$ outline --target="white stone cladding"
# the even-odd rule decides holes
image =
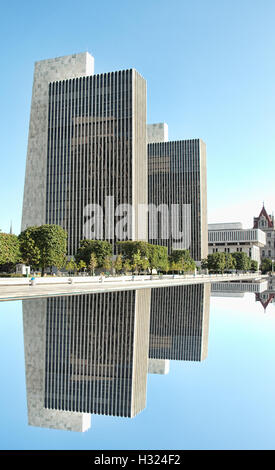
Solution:
[[[46,182],[47,160],[47,143],[48,121],[48,94],[49,82],[84,76],[94,75],[94,59],[88,52],[35,62],[34,74],[29,130],[25,180],[23,205],[21,231],[32,225],[41,225],[45,223],[46,211]]]
[[[240,251],[246,253],[251,259],[260,263],[261,259],[261,250],[264,246],[266,242],[266,234],[261,230],[253,228],[254,229],[241,229],[225,228],[226,224],[210,224],[208,227],[208,250],[209,254],[218,252],[233,253]],[[213,228],[213,226],[220,227],[224,228]]]
[[[221,246],[217,246],[214,244],[209,244],[209,254],[212,254],[217,252],[234,253],[240,251],[246,253],[248,257],[249,257],[253,260],[258,262],[259,264],[261,261],[261,255],[260,248],[249,242],[245,245],[240,246],[237,242],[236,244],[231,244],[229,247],[226,242]]]
[[[264,246],[266,241],[266,237],[265,233],[261,230],[257,229],[230,230],[214,230],[208,229],[208,243],[230,243],[235,244],[243,242],[246,243],[252,243],[260,247]]]
[[[148,362],[148,373],[153,374],[158,374],[165,375],[169,373],[170,365],[170,361],[165,359],[149,359]]]
[[[208,229],[209,231],[214,230],[242,230],[243,228],[242,223],[238,222],[234,222],[236,223],[220,223],[208,224]]]
[[[166,142],[168,141],[168,125],[165,123],[155,123],[153,124],[148,124],[147,127],[147,143],[151,143]]]
[[[268,282],[266,279],[259,281],[231,282],[219,282],[211,284],[211,295],[216,292],[229,293],[240,293],[245,292],[260,293],[265,292],[268,288]]]

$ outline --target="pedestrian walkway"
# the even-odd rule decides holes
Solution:
[[[106,278],[102,277],[54,277],[38,278],[33,282],[28,278],[0,278],[0,301],[15,300],[66,295],[77,295],[90,293],[116,291],[121,290],[133,290],[147,288],[167,287],[172,286],[202,283],[254,280],[261,279],[261,276],[257,273],[250,273],[246,274],[207,275],[163,276],[130,276],[110,277]]]

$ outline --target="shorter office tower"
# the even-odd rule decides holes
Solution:
[[[148,159],[148,192],[149,214],[148,228],[149,232],[148,239],[150,243],[168,247],[168,253],[175,249],[188,249],[193,259],[198,263],[207,256],[207,198],[206,175],[206,147],[204,142],[200,139],[173,141],[168,141],[168,126],[164,123],[147,125]],[[149,212],[152,207],[156,208],[156,211]]]
[[[169,373],[170,366],[170,362],[169,360],[161,359],[149,359],[148,362],[148,373],[152,374],[156,374],[165,375]]]
[[[220,252],[228,253],[243,252],[247,254],[251,259],[260,263],[260,250],[265,246],[266,240],[266,236],[264,232],[256,228],[250,229],[243,229],[241,223],[225,223],[221,224],[208,224],[208,240],[209,254]]]
[[[150,299],[150,289],[135,290],[60,297],[39,300],[32,304],[28,301],[23,301],[24,334],[29,425],[84,431],[90,426],[90,414],[98,414],[125,417],[133,417],[145,408],[148,365]],[[40,327],[38,328],[37,315],[40,319]]]
[[[275,235],[274,216],[268,214],[263,204],[262,209],[258,217],[254,217],[254,221],[253,228],[255,229],[259,229],[266,234],[266,241],[265,245],[261,249],[260,253],[261,255],[261,259],[265,258],[269,258],[275,260]]]
[[[207,357],[208,349],[209,314],[210,302],[210,284],[204,283],[181,286],[164,287],[152,289],[151,296],[150,332],[149,349],[149,359],[153,359],[191,361],[202,361]]]

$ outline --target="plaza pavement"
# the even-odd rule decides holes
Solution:
[[[203,275],[149,276],[125,276],[100,278],[99,276],[95,277],[45,277],[35,279],[35,284],[31,285],[30,278],[0,278],[0,301],[27,299],[45,297],[69,295],[78,295],[90,293],[105,292],[123,290],[133,290],[137,289],[165,287],[200,283],[234,281],[259,280],[264,277],[259,275],[259,273],[248,273],[246,274],[205,275]]]

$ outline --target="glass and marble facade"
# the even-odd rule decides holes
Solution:
[[[39,225],[45,223],[61,225],[68,233],[68,255],[74,255],[79,245],[79,241],[84,238],[85,207],[95,203],[105,210],[105,197],[113,197],[114,208],[121,204],[131,204],[132,210],[127,229],[127,239],[136,239],[138,235],[138,224],[145,224],[141,233],[147,233],[145,214],[142,220],[137,214],[138,204],[147,204],[146,106],[146,81],[133,69],[96,75],[86,63],[92,56],[83,54],[79,59],[77,54],[74,61],[80,60],[80,65],[75,72],[73,59],[67,59],[68,65],[64,73],[64,58],[54,62],[50,60],[36,66],[29,138],[22,223],[22,230],[31,225]],[[104,211],[103,218],[103,230],[100,238],[113,240],[116,235],[106,230]],[[43,119],[41,120],[41,86],[43,90]],[[41,126],[33,132],[32,128],[38,118]],[[39,148],[39,159],[35,149]]]
[[[149,355],[149,359],[162,360],[199,361],[203,360],[207,357],[208,349],[209,316],[210,302],[210,284],[205,284],[165,287],[152,290],[151,297]]]
[[[170,219],[168,230],[164,235],[161,216],[156,221],[149,217],[149,241],[154,244],[167,246],[169,254],[174,249],[188,249],[195,261],[200,262],[207,254],[207,198],[206,175],[206,147],[203,141],[199,139],[192,140],[168,141],[148,143],[148,203],[160,207],[165,204],[168,208],[170,217],[172,213],[172,206],[177,205],[181,208],[185,208],[188,213],[180,210],[176,219],[177,228],[176,232],[184,234],[183,239],[189,239],[188,244],[180,245],[170,229],[176,223]]]
[[[71,296],[63,296],[23,302],[23,315],[29,424],[39,426],[51,427],[51,421],[56,421],[56,427],[82,431],[89,425],[89,414],[96,414],[126,417],[133,417],[145,408],[148,366],[150,303],[151,289],[134,290]]]

